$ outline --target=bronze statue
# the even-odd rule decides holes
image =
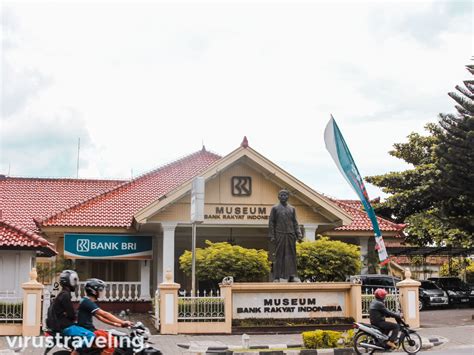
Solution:
[[[272,207],[269,219],[269,234],[273,249],[272,256],[273,261],[272,276],[274,282],[301,282],[297,275],[296,242],[302,240],[302,235],[297,221],[295,208],[288,203],[289,192],[284,189],[279,192],[278,196],[280,203]]]

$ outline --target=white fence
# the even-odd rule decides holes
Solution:
[[[399,294],[395,288],[391,288],[387,290],[389,292],[385,299],[385,304],[387,308],[391,311],[395,312],[399,312],[400,310]],[[370,303],[374,300],[375,296],[371,292],[367,292],[361,294],[362,300],[362,314],[363,318],[369,318],[369,309]]]
[[[179,294],[178,301],[178,322],[225,322],[225,303],[224,298],[220,295],[219,291],[206,293],[206,291],[200,294],[198,290],[197,295],[187,294],[184,292]]]
[[[23,297],[18,297],[14,291],[0,291],[0,323],[21,323],[23,318]]]
[[[140,281],[136,282],[129,281],[123,282],[112,282],[106,281],[106,287],[105,296],[100,300],[104,302],[111,301],[137,301],[141,300],[141,292]],[[72,295],[72,301],[79,301],[82,297],[86,296],[84,287],[86,282],[80,282],[79,286],[76,290]]]

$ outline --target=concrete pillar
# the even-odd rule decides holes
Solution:
[[[305,238],[309,241],[315,241],[317,228],[318,228],[318,224],[304,224],[305,236]]]
[[[149,260],[141,260],[140,263],[140,275],[141,287],[140,298],[147,301],[151,299],[150,290],[150,269],[151,261]]]
[[[232,286],[231,282],[226,284],[223,283],[218,286],[220,286],[220,290],[221,296],[224,300],[224,304],[225,324],[225,333],[230,334],[232,333],[232,318],[233,314],[232,305]]]
[[[162,272],[167,271],[171,272],[172,277],[172,281],[174,281],[174,276],[175,254],[175,230],[178,222],[165,222],[161,223],[163,230],[162,258]]]
[[[159,290],[160,304],[159,308],[160,316],[160,334],[178,334],[178,292],[180,285],[173,282],[172,275],[170,270],[168,270],[165,275],[166,281],[159,285]]]
[[[361,259],[362,265],[361,274],[367,274],[369,270],[368,269],[368,256],[369,250],[368,246],[369,242],[369,236],[360,236],[359,238],[359,242],[361,255]]]
[[[30,273],[30,280],[22,284],[24,294],[23,299],[23,313],[22,336],[36,336],[40,335],[42,316],[41,312],[42,292],[44,287],[41,283],[37,282],[37,275],[36,268],[33,268]]]
[[[362,286],[360,281],[356,283],[351,284],[351,287],[349,293],[349,316],[353,318],[355,322],[361,322],[363,321],[362,314],[362,301],[361,286]]]
[[[397,283],[397,287],[399,288],[399,292],[401,311],[403,313],[405,321],[412,328],[420,328],[419,305],[419,287],[421,283],[412,279],[410,270],[406,267],[405,275],[405,279],[402,281]]]

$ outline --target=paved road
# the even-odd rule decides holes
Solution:
[[[446,343],[426,352],[427,355],[445,355],[447,354],[474,355],[474,323],[472,316],[474,309],[470,309],[428,310],[421,313],[421,319],[422,327],[419,331],[420,335],[424,337],[442,337],[450,340]],[[224,345],[241,345],[241,336],[237,335],[227,335],[189,336],[185,335],[169,336],[164,336],[154,335],[151,340],[156,343],[165,354],[179,354],[183,353],[177,347],[177,343],[190,343],[191,341],[204,342],[219,342]],[[301,334],[281,334],[279,335],[251,335],[250,340],[251,345],[302,343]],[[42,352],[37,349],[27,349],[23,354],[41,354]],[[6,349],[6,344],[5,338],[0,338],[0,349]],[[138,320],[131,316],[131,320]]]
[[[451,326],[470,325],[474,325],[474,308],[459,308],[457,309],[436,309],[428,310],[420,312],[421,326],[425,328],[431,328]]]

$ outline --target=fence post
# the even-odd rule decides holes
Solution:
[[[232,330],[232,318],[233,314],[232,305],[232,284],[228,284],[222,283],[218,286],[220,286],[220,292],[221,296],[224,300],[224,304],[225,326],[225,333],[230,334],[231,334]]]
[[[154,324],[156,329],[159,330],[160,328],[160,295],[159,288],[155,291],[154,302],[154,312],[155,320]]]
[[[178,292],[180,285],[172,281],[173,276],[170,270],[167,270],[165,276],[166,282],[159,284],[160,300],[159,310],[160,312],[160,334],[178,334]]]
[[[40,335],[42,317],[41,306],[42,299],[41,301],[42,292],[44,287],[41,283],[37,282],[37,275],[36,268],[33,268],[30,273],[30,280],[22,284],[22,287],[24,291],[23,306],[23,313],[22,336],[36,336]]]
[[[419,287],[421,283],[412,279],[411,278],[411,271],[407,268],[405,270],[405,279],[402,281],[397,283],[397,287],[399,288],[400,305],[406,322],[410,327],[415,328],[420,328],[419,307]]]
[[[351,286],[349,293],[350,307],[349,306],[350,311],[350,315],[354,320],[356,322],[362,322],[363,318],[362,311],[362,296],[361,285],[362,287],[360,280],[357,281],[352,283]]]
[[[46,324],[47,312],[51,302],[51,294],[48,288],[46,286],[43,290],[43,296],[42,315],[42,328],[44,331],[47,327]]]

